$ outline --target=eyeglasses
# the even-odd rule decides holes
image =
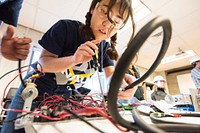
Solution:
[[[121,28],[124,22],[123,22],[122,18],[121,18],[117,16],[112,16],[111,11],[109,15],[108,14],[108,11],[106,10],[108,10],[106,6],[103,6],[98,3],[97,2],[96,8],[98,12],[100,17],[103,19],[107,19],[108,21],[110,21],[110,22],[113,26],[113,27],[118,29]],[[108,19],[108,15],[110,17],[112,21],[112,23],[109,19]]]

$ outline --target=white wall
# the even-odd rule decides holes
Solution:
[[[180,91],[181,94],[190,94],[190,93],[189,89],[193,88],[194,90],[196,88],[194,83],[191,77],[191,73],[187,73],[187,74],[178,75],[177,78],[178,84]]]

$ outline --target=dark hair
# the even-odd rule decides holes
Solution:
[[[132,10],[133,12],[132,5],[132,0],[110,0],[108,7],[108,15],[112,8],[116,3],[120,5],[119,12],[122,16],[124,16],[126,11],[128,11],[127,17],[125,19],[123,27],[128,20],[129,16],[130,16],[132,23],[133,32],[131,37],[130,40],[133,38],[135,29],[135,23],[134,25],[133,15]],[[91,28],[90,27],[91,16],[92,17],[91,11],[95,9],[96,4],[99,2],[101,2],[101,0],[93,0],[90,6],[90,8],[85,17],[86,17],[85,25],[83,25],[80,29],[81,34],[85,41],[87,41],[94,40],[95,38]],[[117,39],[117,33],[110,38],[111,48],[107,50],[107,54],[111,59],[116,60],[117,60],[119,56],[117,51],[115,47],[117,43],[116,41]],[[109,21],[112,22],[111,18],[108,16]]]

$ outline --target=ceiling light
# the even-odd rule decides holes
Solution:
[[[134,14],[133,15],[135,23],[139,22],[141,20],[151,13],[150,9],[143,3],[139,0],[134,0],[132,1],[133,9]]]
[[[133,10],[133,14],[134,22],[137,23],[143,19],[151,13],[151,11],[145,4],[140,1],[142,0],[132,0]],[[122,29],[121,31],[120,29],[120,33],[124,31],[133,25],[132,24],[132,23],[130,19],[129,19],[126,24]]]
[[[196,55],[196,53],[192,50],[183,51],[180,49],[179,48],[179,52],[171,56],[166,57],[162,59],[161,64],[165,64],[179,60],[190,57]]]

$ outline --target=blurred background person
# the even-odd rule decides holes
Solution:
[[[153,89],[154,91],[151,95],[151,99],[155,101],[164,100],[165,100],[165,96],[168,94],[165,92],[165,85],[166,81],[162,76],[158,75],[159,76],[154,77],[154,84]]]
[[[197,89],[200,90],[200,56],[195,56],[190,58],[190,63],[192,64],[193,68],[191,71],[191,76],[194,83]]]
[[[143,100],[144,100],[144,91],[142,85],[142,83],[141,83],[137,85],[137,89],[136,89],[134,94],[132,98],[127,100],[128,99],[119,99],[118,102],[122,104],[129,104],[138,103]],[[131,62],[129,66],[127,71],[126,72],[126,73],[131,75],[135,77],[136,79],[140,78],[140,74],[139,69],[135,66],[137,65],[135,65],[138,59],[138,52]]]
[[[136,61],[137,63],[138,58],[138,54],[136,54],[135,58],[133,60],[130,65],[128,69],[128,72],[127,73],[132,75],[135,76],[136,79],[139,79],[140,78],[140,74],[139,70],[135,65]],[[135,96],[138,100],[142,101],[140,100],[144,100],[144,91],[142,85],[142,83],[140,83],[137,87],[137,89],[134,95],[134,98]]]

